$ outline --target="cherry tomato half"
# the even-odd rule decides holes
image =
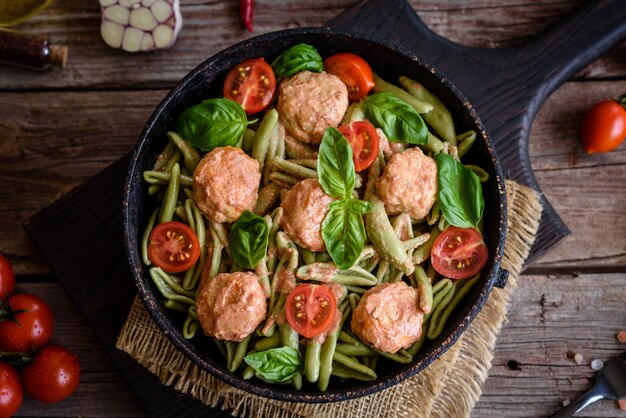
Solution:
[[[275,75],[270,65],[265,62],[263,58],[258,58],[245,61],[231,69],[226,78],[224,85],[224,96],[229,99],[234,101],[241,105],[247,114],[253,114],[259,112],[267,107],[273,99],[276,87],[276,82]]]
[[[336,314],[336,299],[331,289],[326,285],[300,284],[289,295],[286,302],[286,317],[291,327],[301,335],[307,338],[312,338],[326,331],[331,325]]]
[[[0,362],[0,418],[9,418],[18,410],[22,403],[23,399],[23,390],[19,374],[14,367],[4,362]]]
[[[373,125],[367,121],[357,121],[337,128],[344,136],[350,144],[353,152],[353,158],[356,172],[362,171],[370,167],[376,159],[379,153],[379,138]]]
[[[79,384],[80,378],[80,366],[76,355],[71,351],[64,347],[56,345],[50,345],[43,348],[35,357],[32,362],[25,365],[22,372],[22,377],[25,391],[28,395],[41,402],[51,403],[58,402],[67,398],[75,391]]]
[[[152,231],[149,238],[148,253],[150,261],[168,273],[176,273],[184,271],[188,269],[198,260],[200,253],[200,247],[198,239],[195,233],[188,225],[175,221],[160,223]]]
[[[374,79],[372,70],[368,63],[363,58],[351,53],[338,53],[327,58],[324,65],[327,72],[339,77],[348,88],[349,98],[349,102],[356,102],[362,100],[374,86]]]
[[[488,250],[479,232],[473,228],[467,228],[449,227],[438,236],[433,245],[431,252],[431,261],[432,265],[436,271],[447,278],[456,279],[464,279],[472,276],[479,272],[487,262],[488,254]]]
[[[608,100],[596,104],[587,111],[582,121],[580,136],[586,150],[589,154],[600,152],[608,152],[618,147],[626,137],[626,110],[619,102],[612,100]]]
[[[13,311],[23,311],[15,315],[15,321],[7,320],[0,322],[0,351],[21,352],[31,352],[33,348],[37,349],[45,345],[50,341],[53,331],[53,319],[51,310],[44,300],[34,295],[28,294],[15,294],[9,298],[9,303]]]
[[[0,255],[0,299],[4,299],[6,295],[11,295],[13,292],[15,284],[15,276],[13,268],[9,261],[4,256]]]

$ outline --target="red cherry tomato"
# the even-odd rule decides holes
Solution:
[[[350,102],[356,102],[362,100],[374,86],[374,80],[373,73],[370,66],[363,58],[351,53],[338,53],[327,58],[324,65],[327,72],[337,76],[347,85]]]
[[[41,402],[51,403],[58,402],[67,398],[75,391],[79,384],[80,378],[80,366],[76,355],[71,351],[61,346],[55,345],[50,345],[43,348],[35,357],[32,362],[25,365],[22,372],[22,377],[25,391],[28,395]]]
[[[11,295],[13,292],[15,284],[15,277],[13,268],[9,261],[4,256],[0,255],[0,299],[4,299],[6,295]]]
[[[0,418],[9,418],[18,410],[22,403],[23,399],[23,390],[19,374],[14,367],[4,362],[0,362]]]
[[[45,345],[50,341],[53,331],[53,319],[51,310],[44,300],[36,296],[28,294],[15,294],[9,298],[9,305],[13,311],[23,311],[15,315],[15,321],[7,320],[0,322],[0,351],[25,352],[31,352],[33,348],[37,349]]]
[[[148,255],[151,262],[168,273],[176,273],[184,271],[188,269],[198,260],[200,253],[200,247],[198,239],[193,230],[188,226],[180,222],[171,221],[158,224],[152,231],[150,235],[148,249]]]
[[[326,331],[331,325],[336,314],[336,299],[331,289],[326,285],[300,284],[289,295],[286,302],[286,317],[291,327],[301,335],[307,338],[312,338]]]
[[[234,101],[241,105],[247,114],[253,114],[259,112],[267,107],[271,102],[275,93],[276,85],[275,75],[270,65],[265,62],[263,58],[258,58],[245,61],[231,69],[226,78],[224,85],[224,96],[229,99]]]
[[[590,154],[600,152],[608,152],[618,147],[626,137],[626,110],[619,102],[612,100],[608,100],[596,104],[589,109],[582,120],[580,136],[586,150]]]
[[[449,227],[438,236],[433,245],[431,252],[431,261],[432,265],[436,271],[447,278],[456,279],[464,279],[472,276],[479,272],[487,262],[488,254],[488,250],[479,232],[473,228],[467,228]]]
[[[373,125],[367,121],[357,121],[337,128],[344,136],[350,144],[353,152],[353,158],[356,172],[362,171],[370,167],[376,159],[379,153],[379,138]]]

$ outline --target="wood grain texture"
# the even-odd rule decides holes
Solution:
[[[70,45],[69,65],[62,71],[38,73],[4,67],[0,68],[0,90],[79,88],[169,88],[185,74],[205,59],[222,49],[250,36],[239,23],[237,3],[229,0],[206,1],[196,0],[183,2],[181,8],[185,25],[173,49],[147,54],[131,54],[110,49],[102,41],[99,34],[100,16],[98,3],[75,0],[56,0],[45,13],[20,26],[25,31],[48,34],[55,42]],[[440,35],[465,45],[477,47],[498,47],[515,45],[548,26],[584,2],[582,1],[544,0],[532,2],[485,0],[469,2],[458,0],[444,2],[412,0],[411,4],[428,26]],[[319,26],[358,2],[351,0],[286,1],[256,1],[254,21],[255,35],[282,29],[305,26]],[[624,44],[580,73],[578,77],[593,78],[619,77],[626,75],[626,62],[621,58],[626,51]]]
[[[20,225],[23,221],[132,149],[137,136],[154,108],[166,94],[165,90],[143,91],[125,91],[2,93],[3,99],[0,103],[0,180],[4,186],[0,191],[1,211],[7,215],[0,217],[0,250],[13,260],[18,273],[38,274],[50,271],[36,254]],[[530,153],[535,173],[547,196],[574,233],[547,255],[534,267],[562,268],[588,266],[626,267],[626,202],[625,183],[615,179],[626,179],[626,151],[622,148],[610,154],[587,155],[578,142],[578,125],[585,108],[599,100],[614,96],[626,87],[625,82],[570,82],[557,91],[541,109],[531,132]],[[19,114],[19,118],[9,116]]]
[[[495,359],[482,396],[473,415],[477,417],[541,417],[558,410],[563,399],[573,400],[588,390],[595,380],[595,373],[590,366],[591,359],[606,361],[626,350],[626,345],[619,344],[615,337],[616,333],[626,326],[626,291],[623,285],[626,273],[615,274],[599,274],[536,276],[523,276],[514,295],[506,326],[498,339]],[[614,401],[601,401],[576,415],[586,417],[624,417],[624,412],[618,410]],[[569,350],[583,355],[584,361],[579,365],[566,357]]]
[[[127,383],[116,369],[108,355],[102,350],[95,337],[60,284],[56,283],[18,283],[16,292],[30,293],[42,297],[49,305],[53,311],[55,328],[52,342],[66,347],[76,353],[80,361],[81,373],[81,382],[76,392],[69,398],[59,403],[45,405],[29,398],[25,400],[17,416],[50,417],[81,416],[133,417],[145,417],[145,411],[128,387]]]
[[[131,150],[148,116],[167,92],[183,75],[213,53],[250,36],[239,24],[237,2],[229,0],[183,0],[185,26],[177,43],[171,51],[134,55],[108,49],[99,39],[99,9],[96,1],[56,0],[48,11],[19,28],[49,35],[53,40],[70,45],[70,63],[64,71],[38,73],[0,66],[0,223],[0,252],[7,255],[16,267],[21,290],[38,294],[48,300],[58,320],[54,340],[78,352],[83,368],[83,382],[73,398],[52,406],[27,400],[20,411],[20,416],[142,416],[142,409],[111,362],[19,225],[23,221]],[[532,164],[542,189],[574,233],[530,269],[535,275],[522,278],[509,321],[498,342],[494,367],[473,417],[544,416],[557,409],[561,400],[574,398],[590,387],[593,371],[586,365],[576,366],[563,356],[570,348],[589,358],[605,359],[625,348],[616,344],[613,333],[626,327],[626,289],[626,192],[626,152],[624,148],[609,154],[586,156],[577,141],[578,122],[585,108],[596,101],[623,93],[626,88],[626,42],[603,56],[555,92],[542,107],[531,129],[530,152]],[[506,47],[518,44],[582,4],[584,0],[472,0],[410,0],[424,22],[437,33],[463,45],[478,47]],[[299,26],[318,26],[358,2],[356,0],[256,1],[255,34]],[[625,417],[607,400],[585,410],[580,416]],[[520,370],[508,367],[509,360],[517,360]]]

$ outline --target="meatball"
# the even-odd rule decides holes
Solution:
[[[256,204],[261,176],[259,162],[245,154],[241,149],[227,146],[216,148],[205,155],[199,163],[193,175],[193,196],[200,210],[212,221],[219,223],[236,221],[245,210],[252,210]]]
[[[435,202],[437,191],[437,167],[435,161],[426,155],[419,148],[415,147],[392,156],[385,168],[383,174],[377,184],[377,193],[385,204],[386,212],[391,215],[396,215],[407,211],[413,219],[423,219],[429,212]]]
[[[211,280],[202,281],[196,300],[196,308],[200,324],[206,335],[213,336],[221,340],[236,341],[241,341],[256,329],[259,324],[265,319],[267,311],[266,297],[263,289],[256,275],[250,272],[237,272],[233,273],[221,273]]]
[[[422,331],[423,312],[418,307],[419,296],[417,291],[403,282],[396,282],[383,284],[366,291],[352,315],[351,330],[365,342],[384,352],[393,353],[409,347],[420,338]]]
[[[329,206],[335,199],[325,193],[317,179],[307,179],[301,181],[296,184],[282,196],[281,206],[284,210],[284,214],[281,221],[281,225],[287,233],[297,244],[310,250],[317,252],[324,251],[326,247],[321,235],[321,225],[328,210]]]
[[[348,91],[346,85],[336,76],[325,72],[315,73],[308,71],[303,71],[280,83],[277,109],[281,123],[285,126],[288,134],[305,143],[320,144],[325,131],[329,127],[338,127],[348,107]]]

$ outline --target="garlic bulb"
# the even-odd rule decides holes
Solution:
[[[114,48],[122,49],[129,52],[148,51],[157,49],[168,48],[173,45],[182,26],[182,18],[179,8],[179,0],[99,0],[101,8],[102,19],[101,26],[101,35],[106,44]]]

